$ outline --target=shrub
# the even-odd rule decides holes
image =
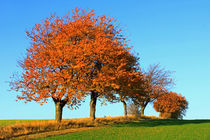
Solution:
[[[165,118],[173,118],[178,119],[178,118],[182,119],[185,114],[185,112],[188,107],[188,103],[185,98],[186,97],[181,96],[181,94],[178,94],[174,92],[169,92],[164,94],[163,94],[159,97],[157,99],[154,103],[153,105],[154,109],[158,112],[160,112],[160,117]]]
[[[127,108],[127,110],[128,114],[133,116],[138,117],[140,116],[140,112],[139,105],[137,104],[131,103],[133,104],[129,104]]]

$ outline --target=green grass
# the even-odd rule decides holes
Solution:
[[[132,122],[125,124],[120,124],[112,126],[106,127],[100,129],[84,131],[65,135],[55,136],[56,137],[42,138],[47,140],[54,139],[63,139],[84,140],[109,140],[107,139],[114,140],[167,140],[210,140],[210,120],[148,120],[144,121],[140,121]]]

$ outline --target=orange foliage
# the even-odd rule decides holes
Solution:
[[[125,38],[123,36],[120,29],[116,28],[114,20],[104,15],[96,17],[93,10],[82,10],[75,8],[72,13],[72,16],[68,15],[61,17],[53,15],[50,17],[45,19],[42,24],[36,24],[31,31],[27,31],[27,35],[31,40],[31,47],[27,51],[25,59],[20,62],[20,66],[22,67],[23,71],[19,78],[11,80],[11,89],[22,92],[22,94],[17,96],[20,100],[24,99],[27,101],[36,101],[41,103],[46,103],[49,97],[53,98],[55,103],[60,102],[61,108],[67,104],[70,107],[77,107],[79,104],[90,91],[93,91],[109,97],[113,97],[110,91],[114,89],[119,89],[120,87],[119,79],[126,78],[132,75],[136,75],[135,67],[137,60],[129,51],[130,49]]]
[[[180,114],[178,115],[183,115],[184,111],[186,110],[188,106],[188,102],[186,101],[185,97],[181,96],[181,94],[178,94],[174,92],[170,92],[163,94],[157,98],[157,100],[155,101],[153,106],[156,111],[159,112],[163,112],[172,113],[176,112]]]

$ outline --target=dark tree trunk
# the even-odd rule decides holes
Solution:
[[[124,112],[124,117],[127,117],[127,105],[125,101],[124,100],[122,101],[121,99],[122,104],[123,102]]]
[[[145,106],[143,105],[141,105],[140,114],[140,116],[144,116],[144,114]]]
[[[144,102],[141,102],[140,105],[141,107],[140,112],[140,116],[144,116],[144,111],[149,102],[149,100],[148,100]]]
[[[120,94],[119,93],[120,99],[120,100],[123,104],[124,112],[124,117],[127,117],[127,105],[125,101],[125,98]]]
[[[96,104],[97,99],[98,95],[97,92],[93,91],[91,91],[91,95],[90,106],[90,118],[93,120],[95,120]]]
[[[55,112],[56,110],[55,115],[55,119],[57,122],[61,122],[62,118],[62,109],[63,109],[60,102],[56,102],[55,105]]]
[[[63,106],[64,107],[66,103],[65,101],[61,101],[57,99],[53,99],[55,104],[55,120],[60,123],[62,119]]]

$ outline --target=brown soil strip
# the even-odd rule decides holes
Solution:
[[[55,131],[45,132],[33,134],[22,136],[16,137],[11,139],[14,140],[27,140],[41,138],[49,137],[58,135],[62,135],[70,133],[78,132],[88,130],[95,129],[99,129],[102,127],[85,127],[81,128],[72,128],[63,130],[59,130]]]

